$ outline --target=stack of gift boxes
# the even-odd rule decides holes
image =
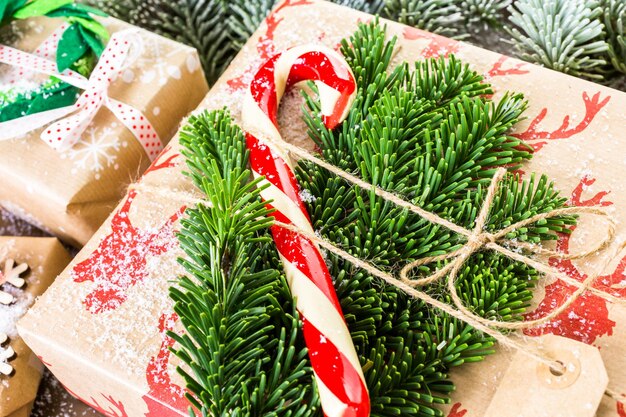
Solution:
[[[254,70],[268,57],[291,46],[317,41],[332,47],[371,16],[320,1],[286,2],[269,16],[205,98],[207,89],[195,50],[138,29],[132,35],[137,48],[106,91],[108,96],[140,111],[157,132],[164,149],[156,158],[148,153],[131,128],[104,106],[81,129],[79,141],[66,149],[52,149],[40,137],[46,126],[0,143],[0,204],[71,246],[82,248],[73,260],[56,238],[0,237],[0,299],[5,301],[0,307],[0,416],[27,416],[36,393],[43,362],[71,394],[108,416],[187,416],[184,384],[175,370],[177,363],[169,349],[175,343],[166,333],[179,327],[167,291],[175,277],[182,274],[176,230],[187,204],[199,195],[183,172],[184,162],[175,133],[183,117],[193,110],[228,108],[239,121],[243,93]],[[388,31],[399,38],[398,62],[453,53],[488,78],[499,95],[506,90],[522,91],[529,101],[531,117],[516,134],[535,148],[535,157],[522,170],[549,174],[575,205],[611,205],[618,222],[613,258],[597,283],[617,297],[626,297],[624,287],[626,255],[618,246],[626,237],[626,189],[621,179],[626,170],[626,161],[621,150],[625,122],[626,94],[389,21]],[[530,337],[551,332],[599,347],[609,375],[609,387],[626,387],[625,359],[626,309],[585,294],[562,317],[527,333]],[[489,358],[488,378],[483,368],[465,368],[452,379],[480,381],[453,395],[449,416],[483,416],[493,396],[493,381],[507,370],[509,353],[503,351]],[[13,47],[32,53],[59,25],[54,19],[26,24]],[[573,289],[555,281],[537,292],[538,316]],[[297,120],[283,131],[288,141],[303,144],[303,125],[297,121],[299,102],[293,97],[281,119]],[[602,231],[583,221],[571,235],[558,244],[573,250]],[[575,278],[590,273],[602,259],[587,259],[583,262],[565,261],[559,267]],[[605,397],[596,414],[601,417],[625,417],[626,411],[616,399]],[[117,20],[105,19],[104,24],[112,35],[129,27]],[[124,190],[135,179],[136,185]]]
[[[208,90],[197,53],[194,49],[128,25],[115,19],[95,16],[105,30],[99,59],[90,73],[81,73],[78,65],[60,72],[57,48],[76,50],[82,47],[67,29],[67,19],[58,19],[68,10],[68,2],[57,2],[57,14],[54,18],[45,14],[51,2],[39,1],[39,10],[23,8],[20,16],[2,29],[9,43],[0,47],[0,85],[4,96],[0,104],[0,175],[2,179],[0,189],[0,277],[0,417],[27,417],[31,412],[46,361],[29,348],[18,332],[17,322],[54,281],[73,258],[69,256],[89,240],[124,194],[126,186],[145,170],[178,129],[181,119],[196,107]],[[8,115],[16,106],[16,101],[5,100],[11,93],[35,85],[43,85],[56,77],[80,88],[62,105],[69,106],[66,114],[49,115],[58,110],[53,93],[46,98],[51,102],[41,106],[34,93],[16,117]],[[43,138],[46,133],[67,134],[70,142],[62,146],[54,146]],[[127,48],[114,50],[113,42],[128,42]],[[39,413],[53,412],[53,399]],[[37,103],[42,111],[31,111]],[[16,59],[15,50],[25,54]],[[114,56],[121,50],[127,57]]]

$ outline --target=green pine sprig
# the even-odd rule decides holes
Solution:
[[[347,119],[335,132],[324,128],[315,96],[306,96],[305,117],[310,137],[318,144],[324,159],[364,179],[468,228],[472,228],[495,168],[503,166],[513,171],[532,156],[529,147],[508,133],[523,115],[526,105],[520,94],[506,94],[496,103],[484,97],[492,92],[481,76],[453,57],[426,60],[389,69],[395,39],[385,40],[383,28],[373,23],[361,26],[351,39],[342,43],[342,50],[359,81],[359,94]],[[448,376],[452,367],[481,360],[493,351],[493,341],[465,324],[408,297],[396,288],[383,284],[330,253],[331,270],[346,319],[363,363],[372,362],[365,372],[372,397],[372,416],[443,416],[438,405],[448,401],[447,395],[454,387]],[[464,243],[460,237],[426,221],[307,162],[301,162],[298,171],[299,182],[313,197],[308,205],[316,231],[354,255],[367,260],[391,273],[411,260],[442,254],[459,248]],[[530,302],[537,271],[488,251],[471,256],[457,280],[457,288],[470,309],[484,317],[508,321],[520,320]],[[524,181],[511,174],[498,191],[487,226],[488,230],[498,230],[527,216],[564,206],[565,202],[545,176]],[[530,242],[555,239],[555,232],[564,232],[574,218],[547,219],[546,221],[518,231],[508,237]],[[437,284],[426,289],[434,296],[450,303],[444,284]],[[420,275],[432,272],[434,265],[415,272]]]
[[[463,16],[457,0],[386,0],[383,15],[403,23],[420,29],[450,37],[462,38],[465,34],[459,32],[459,26],[463,20]]]
[[[601,6],[603,11],[601,17],[604,24],[607,35],[608,51],[608,60],[615,70],[626,75],[626,2],[619,0],[603,0]]]
[[[130,23],[196,48],[208,81],[212,84],[226,68],[232,58],[239,49],[233,42],[226,24],[229,17],[227,13],[227,2],[223,0],[126,0],[122,1],[96,0],[90,0],[86,2],[115,17],[121,18]]]
[[[480,24],[486,24],[493,30],[498,27],[501,27],[505,12],[507,7],[511,4],[513,0],[462,0],[459,6],[462,11],[466,24],[471,29],[472,26]]]
[[[581,77],[596,79],[603,79],[601,72],[606,62],[603,55],[607,52],[608,46],[604,39],[604,28],[599,18],[602,13],[599,3],[593,0],[580,1],[576,0],[517,0],[509,9],[511,26],[506,28],[514,42],[514,46],[519,56],[524,60],[542,65],[555,70]]]
[[[304,417],[319,415],[317,394],[312,383],[312,376],[306,350],[301,340],[298,315],[289,296],[289,291],[267,231],[272,219],[266,217],[269,213],[259,196],[259,180],[251,180],[244,136],[225,110],[191,117],[181,135],[182,153],[186,156],[189,176],[211,203],[188,209],[179,236],[180,245],[188,257],[180,261],[190,275],[179,279],[179,285],[171,288],[170,294],[186,331],[184,335],[171,334],[179,346],[174,351],[187,367],[178,369],[188,384],[190,404],[206,416],[281,416]]]

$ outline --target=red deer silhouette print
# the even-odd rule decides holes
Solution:
[[[102,396],[106,399],[109,404],[102,406],[92,397],[92,403],[87,402],[88,406],[89,405],[97,411],[109,417],[129,417],[125,410],[124,406],[121,402],[113,400],[112,396]],[[106,405],[109,408],[105,408]]]
[[[187,415],[186,411],[191,405],[185,397],[185,389],[177,385],[172,383],[168,368],[171,352],[169,349],[174,345],[174,341],[171,337],[167,336],[167,332],[173,329],[178,317],[174,312],[170,314],[162,314],[159,320],[159,329],[162,339],[161,345],[157,355],[151,358],[146,371],[146,376],[149,388],[149,393],[142,397],[149,410],[145,415],[147,417],[178,417]]]
[[[626,417],[626,406],[625,404],[621,402],[617,402],[617,412],[619,417]],[[624,401],[623,399],[622,401]]]
[[[502,55],[488,72],[486,77],[491,78],[499,76],[514,75],[520,75],[529,73],[529,71],[522,69],[528,63],[522,62],[517,62],[511,67],[507,68],[503,68],[503,64],[510,59],[509,57]]]
[[[149,173],[162,169],[176,167],[177,163],[173,161],[181,154],[175,153],[169,156],[162,161],[162,160],[172,147],[168,144],[163,150],[159,156],[152,163],[147,170],[143,174],[144,177]]]
[[[587,291],[577,299],[573,303],[567,310],[548,323],[534,328],[525,330],[525,334],[535,336],[549,333],[563,336],[589,344],[593,344],[598,337],[611,334],[616,323],[609,318],[607,301]],[[577,288],[558,280],[546,286],[545,297],[536,310],[524,316],[529,320],[536,319],[544,316],[564,302]],[[626,254],[612,273],[598,277],[593,286],[614,296],[622,298],[626,297],[626,286],[621,285],[626,282]],[[609,192],[604,191],[596,194],[591,198],[583,200],[582,195],[584,188],[596,182],[592,178],[584,177],[572,193],[571,204],[577,206],[608,206],[613,202],[603,200]],[[582,283],[588,276],[580,271],[571,260],[559,260],[554,258],[550,260],[550,265],[566,273],[572,278]],[[562,233],[557,242],[557,249],[568,254],[570,235]]]
[[[278,52],[274,43],[275,31],[283,19],[279,14],[284,8],[312,4],[311,0],[287,0],[269,14],[265,20],[267,28],[265,33],[259,37],[256,46],[260,61],[265,62]],[[243,90],[247,85],[246,79],[252,76],[252,72],[256,69],[256,63],[247,67],[241,75],[227,81],[227,85],[233,90]]]
[[[127,291],[132,287],[148,277],[147,260],[148,256],[158,256],[174,247],[176,243],[174,225],[186,209],[184,205],[157,230],[142,230],[134,226],[129,217],[129,210],[137,194],[136,190],[130,190],[126,199],[122,206],[114,215],[111,222],[111,232],[100,243],[97,249],[86,259],[75,266],[70,274],[75,282],[79,283],[90,281],[96,283],[95,287],[86,297],[83,302],[90,313],[96,314],[116,309],[127,299]]]
[[[462,407],[461,403],[456,402],[453,406],[450,411],[447,417],[463,417],[467,414],[468,410],[462,410],[461,407]]]
[[[92,397],[90,397],[90,402],[81,397],[71,390],[65,385],[61,384],[69,394],[78,399],[87,405],[104,415],[108,417],[128,417],[127,413],[124,406],[121,401],[117,401],[110,395],[105,395],[101,393],[99,394],[109,403],[104,405],[100,405],[98,401]],[[106,405],[108,408],[104,409]]]
[[[432,58],[442,56],[446,57],[459,51],[459,42],[445,37],[427,32],[411,27],[406,27],[403,31],[403,37],[408,40],[426,39],[430,41],[426,48],[421,52],[422,58]]]
[[[612,96],[608,96],[600,101],[601,94],[599,91],[590,98],[587,92],[583,92],[582,96],[585,107],[585,114],[581,121],[575,126],[570,126],[570,116],[566,115],[563,119],[561,126],[553,131],[546,131],[538,130],[538,126],[544,119],[548,112],[547,108],[543,108],[538,115],[534,118],[525,132],[512,135],[518,138],[527,141],[533,141],[542,139],[546,139],[545,141],[530,143],[534,150],[538,151],[546,145],[548,140],[553,140],[566,139],[580,133],[586,129],[600,111],[609,101]]]

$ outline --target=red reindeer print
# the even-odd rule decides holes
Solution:
[[[167,336],[167,332],[173,329],[178,317],[174,312],[170,314],[162,314],[159,320],[159,329],[162,339],[161,345],[157,355],[151,358],[146,371],[146,376],[149,388],[148,394],[142,397],[148,407],[148,412],[144,415],[147,417],[178,417],[186,415],[186,411],[191,405],[185,397],[186,390],[172,382],[168,367],[171,354],[170,348],[174,345],[174,341],[171,337]]]
[[[527,141],[532,141],[542,139],[553,140],[566,139],[580,133],[586,129],[600,111],[609,101],[612,96],[607,96],[600,101],[600,92],[596,93],[590,98],[587,92],[583,92],[582,96],[585,107],[585,114],[581,121],[575,126],[570,126],[570,116],[566,114],[560,127],[553,131],[546,131],[538,130],[538,126],[544,119],[548,112],[547,108],[543,108],[538,115],[534,118],[525,132],[512,135],[518,138]],[[529,144],[536,151],[542,149],[548,142],[542,141]]]
[[[596,182],[596,179],[592,178],[588,176],[584,176],[579,183],[572,192],[572,195],[568,203],[573,206],[601,206],[603,207],[612,205],[613,203],[609,201],[603,201],[606,196],[611,192],[608,191],[601,191],[597,193],[592,197],[586,200],[582,200],[582,194],[585,190]]]
[[[175,153],[165,158],[165,156],[171,148],[169,144],[161,153],[152,163],[149,167],[144,173],[143,176],[147,175],[149,173],[162,169],[176,167],[177,163],[173,161],[181,154]],[[162,161],[163,157],[166,159]]]
[[[524,62],[517,62],[511,67],[507,68],[503,68],[503,64],[510,59],[509,57],[502,55],[489,71],[487,74],[487,77],[491,78],[499,76],[514,75],[520,75],[529,73],[530,71],[522,69],[527,64]]]
[[[624,402],[617,401],[617,412],[619,417],[626,417],[626,406],[624,403]],[[626,397],[624,394],[622,398]]]
[[[462,404],[458,402],[454,404],[447,417],[463,417],[467,414],[467,410],[461,410]]]
[[[267,28],[265,33],[259,37],[256,46],[260,61],[266,61],[278,52],[274,43],[275,32],[280,23],[283,21],[283,17],[279,17],[279,13],[286,8],[291,7],[312,4],[311,0],[286,0],[279,6],[269,13],[265,21]],[[227,85],[233,90],[243,90],[247,85],[246,79],[251,76],[253,71],[257,68],[255,64],[249,66],[244,70],[243,74],[227,81]]]
[[[434,34],[411,27],[406,27],[403,31],[403,35],[405,39],[410,40],[426,39],[430,42],[425,49],[421,52],[422,58],[432,58],[442,56],[446,57],[459,51],[459,42],[439,35]]]
[[[101,394],[108,403],[102,406],[91,396],[92,402],[88,402],[86,403],[97,411],[109,417],[129,417],[125,410],[124,405],[120,402],[113,399],[112,396],[105,396]]]
[[[609,318],[607,301],[590,292],[586,292],[576,299],[570,307],[550,322],[534,328],[525,330],[526,335],[536,336],[550,333],[563,336],[592,345],[599,336],[611,335],[616,323]],[[544,316],[562,304],[577,288],[558,280],[546,286],[545,297],[536,310],[524,316],[529,320],[536,319]],[[616,297],[626,298],[626,264],[625,255],[612,273],[598,277],[593,286]],[[581,206],[608,206],[613,202],[603,200],[609,192],[599,192],[589,199],[583,200],[581,196],[584,189],[596,181],[586,176],[573,191],[571,201],[572,205]],[[588,276],[580,271],[571,260],[560,260],[552,257],[549,264],[582,283]],[[561,234],[557,242],[557,249],[565,253],[569,251],[570,234]]]
[[[111,232],[100,243],[97,249],[86,259],[75,266],[70,274],[75,282],[79,283],[90,281],[96,283],[95,287],[86,297],[83,302],[90,313],[96,314],[117,309],[127,298],[127,292],[130,288],[146,279],[148,275],[147,260],[148,256],[158,256],[174,247],[176,243],[174,225],[186,209],[184,205],[157,230],[142,230],[132,225],[129,216],[129,211],[138,191],[130,190],[124,204],[115,214],[111,222]]]
[[[108,417],[128,417],[127,413],[124,406],[121,401],[117,401],[110,395],[105,395],[101,393],[100,394],[108,403],[108,409],[103,408],[106,406],[100,405],[97,400],[90,396],[90,402],[81,397],[71,390],[66,386],[61,384],[68,393],[82,402],[104,415]]]

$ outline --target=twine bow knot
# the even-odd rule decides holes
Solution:
[[[539,255],[545,255],[562,259],[578,259],[601,251],[613,241],[615,233],[615,222],[605,211],[596,207],[566,207],[535,215],[515,223],[494,233],[485,230],[489,214],[499,185],[506,174],[506,170],[502,168],[497,170],[491,182],[473,229],[469,230],[448,221],[432,213],[426,212],[421,216],[434,223],[447,227],[451,230],[466,237],[467,241],[463,247],[446,254],[419,259],[404,266],[400,273],[400,278],[403,283],[413,288],[427,285],[447,277],[447,287],[454,306],[473,322],[477,322],[489,327],[512,330],[530,328],[548,322],[564,311],[585,291],[599,292],[603,298],[611,297],[610,294],[594,289],[592,284],[602,270],[595,274],[591,274],[581,284],[560,271],[526,256],[524,252]],[[578,289],[560,306],[545,316],[535,320],[522,322],[504,322],[483,318],[465,307],[457,291],[455,283],[458,274],[465,262],[475,253],[484,249],[493,250],[507,257],[523,263],[547,275],[555,276]],[[506,239],[510,234],[524,227],[546,219],[576,214],[590,214],[606,218],[607,232],[604,238],[588,249],[566,254],[514,239]],[[408,275],[414,268],[442,261],[451,261],[428,277],[413,279]],[[514,251],[508,247],[519,249]]]
[[[471,235],[468,240],[468,248],[472,253],[476,251],[480,248],[490,243],[495,243],[496,239],[494,235],[488,232],[481,232],[479,233],[475,233]]]

